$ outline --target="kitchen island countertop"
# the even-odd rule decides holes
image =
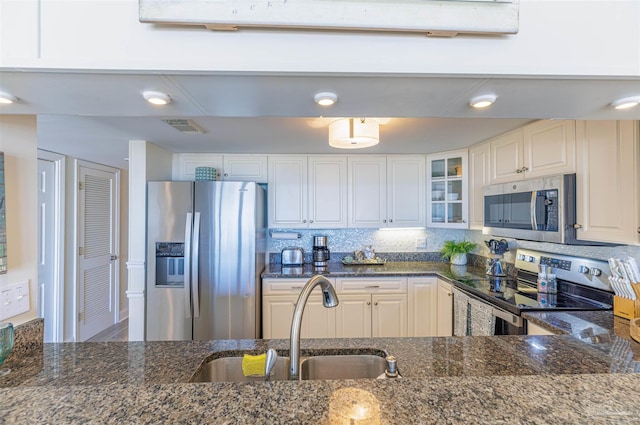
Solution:
[[[5,423],[123,423],[338,423],[356,405],[379,418],[379,423],[511,423],[525,421],[532,423],[605,423],[637,420],[640,415],[637,397],[627,389],[640,386],[640,374],[614,374],[616,358],[569,335],[552,336],[519,336],[302,340],[302,355],[384,350],[397,357],[401,380],[278,381],[271,383],[188,383],[191,377],[206,358],[262,352],[271,347],[284,356],[288,351],[288,340],[256,340],[48,344],[26,356],[10,358],[5,365],[13,371],[0,379],[0,412]]]

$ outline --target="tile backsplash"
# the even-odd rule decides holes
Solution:
[[[311,252],[313,245],[313,235],[326,235],[328,239],[328,248],[334,252],[351,252],[362,249],[367,245],[372,245],[377,252],[438,252],[445,240],[468,240],[478,243],[478,247],[472,252],[481,256],[486,256],[489,252],[484,242],[492,237],[483,234],[478,230],[461,230],[426,228],[418,229],[343,229],[315,230],[299,229],[271,229],[271,231],[282,231],[300,235],[300,239],[286,240],[268,238],[268,252],[273,253],[279,253],[283,248],[291,246],[301,247],[307,252]],[[510,251],[505,254],[505,261],[513,263],[516,248],[524,248],[559,254],[564,254],[604,260],[610,257],[616,257],[625,258],[629,256],[633,257],[640,261],[640,246],[623,245],[610,247],[582,246],[574,246],[535,242],[520,240],[510,240]]]

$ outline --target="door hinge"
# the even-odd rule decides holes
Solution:
[[[79,247],[78,250],[78,255],[81,256],[83,255],[83,247]]]
[[[80,182],[79,180],[78,185],[79,190],[83,190],[84,188],[83,182],[81,180]]]

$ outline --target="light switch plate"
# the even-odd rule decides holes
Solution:
[[[29,294],[29,280],[17,283],[0,289],[0,321],[29,311],[30,307]]]

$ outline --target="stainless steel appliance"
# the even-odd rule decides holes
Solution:
[[[483,234],[521,239],[568,244],[596,244],[577,240],[574,226],[576,210],[576,174],[566,174],[508,183],[485,186],[483,190],[484,198],[484,221]]]
[[[330,252],[328,248],[327,236],[313,236],[313,250],[312,254],[313,264],[314,267],[319,268],[327,267],[328,263],[330,259]]]
[[[612,309],[613,297],[608,280],[609,269],[606,261],[596,260],[564,255],[545,253],[531,250],[519,249],[516,254],[516,263],[517,277],[491,277],[468,274],[459,277],[455,286],[469,296],[490,306],[495,320],[495,335],[526,334],[526,322],[521,316],[522,312],[533,311],[591,311]],[[539,293],[536,284],[540,264],[551,267],[557,278],[558,290],[557,294]]]
[[[148,183],[147,224],[147,264],[156,266],[147,268],[146,309],[146,340],[195,340],[259,338],[261,328],[260,277],[265,261],[265,228],[264,189],[252,182],[228,182],[198,181],[194,182],[152,182]]]
[[[281,252],[281,264],[284,266],[302,266],[304,263],[304,250],[299,247],[286,247]]]

